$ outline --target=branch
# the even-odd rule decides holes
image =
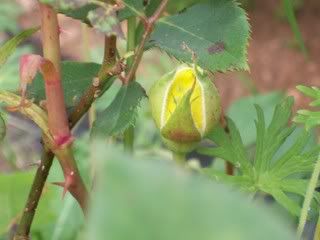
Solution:
[[[142,19],[144,22],[145,27],[145,31],[143,35],[140,43],[136,51],[135,52],[133,63],[128,73],[123,82],[126,84],[133,80],[136,73],[138,67],[140,63],[144,52],[144,48],[146,43],[149,38],[151,33],[152,33],[154,26],[157,20],[160,18],[164,11],[166,7],[169,0],[163,0],[160,4],[158,8],[152,16],[146,19]]]
[[[17,240],[28,240],[31,226],[38,204],[40,198],[51,167],[54,154],[50,151],[44,148],[41,158],[41,164],[37,170],[35,180],[32,185],[25,208],[24,209],[23,215],[21,219],[14,239]]]
[[[69,124],[72,128],[75,123],[79,121],[84,114],[88,111],[92,103],[103,90],[107,90],[105,88],[111,86],[112,82],[112,77],[119,74],[123,71],[123,66],[120,60],[116,65],[116,36],[111,36],[109,37],[105,37],[104,59],[100,70],[98,73],[97,78],[94,79],[92,84],[86,91],[81,98],[78,105],[77,105],[72,113],[69,118]]]
[[[15,238],[15,240],[28,240],[29,236],[30,230],[36,209],[38,205],[41,195],[44,186],[54,157],[54,154],[49,150],[44,149],[42,155],[41,159],[41,163],[37,170],[30,193],[21,218]],[[111,69],[109,65],[115,62],[115,57],[113,53],[116,51],[116,38],[112,36],[110,37],[106,37],[105,42],[105,50],[104,61],[98,75],[101,77],[101,84],[99,85],[99,89],[104,89],[104,88],[113,76],[119,73],[120,65],[113,66]],[[76,124],[87,111],[95,100],[94,93],[97,88],[92,85],[88,89],[81,99],[81,100],[75,108],[71,115],[69,119],[70,127],[73,128]],[[16,103],[20,103],[18,99]],[[15,105],[14,103],[9,105]]]

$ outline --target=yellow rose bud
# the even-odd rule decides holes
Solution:
[[[159,80],[155,82],[150,91],[149,96],[151,107],[152,115],[158,128],[159,128],[164,142],[172,151],[179,152],[188,152],[194,149],[197,144],[216,124],[219,121],[221,112],[220,97],[216,88],[212,81],[204,73],[198,66],[196,71],[194,67],[182,65],[175,70],[165,75]]]

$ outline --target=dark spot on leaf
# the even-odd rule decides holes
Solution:
[[[149,4],[149,0],[143,0],[143,6],[147,6]]]
[[[182,14],[182,13],[186,12],[187,8],[185,8],[181,9],[178,13],[178,14]]]
[[[224,42],[220,42],[222,41],[218,42],[217,42],[213,44],[207,49],[209,54],[214,54],[223,52],[225,50],[225,46]]]

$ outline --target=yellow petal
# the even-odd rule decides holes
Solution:
[[[205,113],[204,109],[202,88],[201,83],[197,79],[193,68],[188,67],[184,67],[177,70],[173,80],[167,89],[165,97],[163,106],[162,113],[161,125],[164,126],[174,111],[184,95],[194,86],[194,89],[191,96],[190,100],[190,104],[192,116],[195,125],[199,132],[202,134],[205,128]]]

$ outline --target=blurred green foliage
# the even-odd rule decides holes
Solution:
[[[21,13],[21,9],[19,5],[16,1],[12,0],[1,0],[0,15],[0,33],[6,31],[13,32],[17,32],[18,28],[17,24],[16,23],[20,13]]]
[[[115,146],[106,148],[105,144],[101,143],[92,145],[93,156],[97,165],[97,180],[90,211],[86,239],[104,239],[108,238],[121,240],[138,239],[142,240],[157,239],[193,240],[198,239],[208,240],[213,239],[225,240],[236,239],[241,240],[272,239],[277,240],[294,239],[294,235],[288,231],[288,227],[272,215],[264,208],[253,206],[251,202],[243,196],[231,192],[220,185],[214,184],[203,178],[180,169],[173,164],[159,159],[149,160],[151,159],[136,158],[122,153]]]

